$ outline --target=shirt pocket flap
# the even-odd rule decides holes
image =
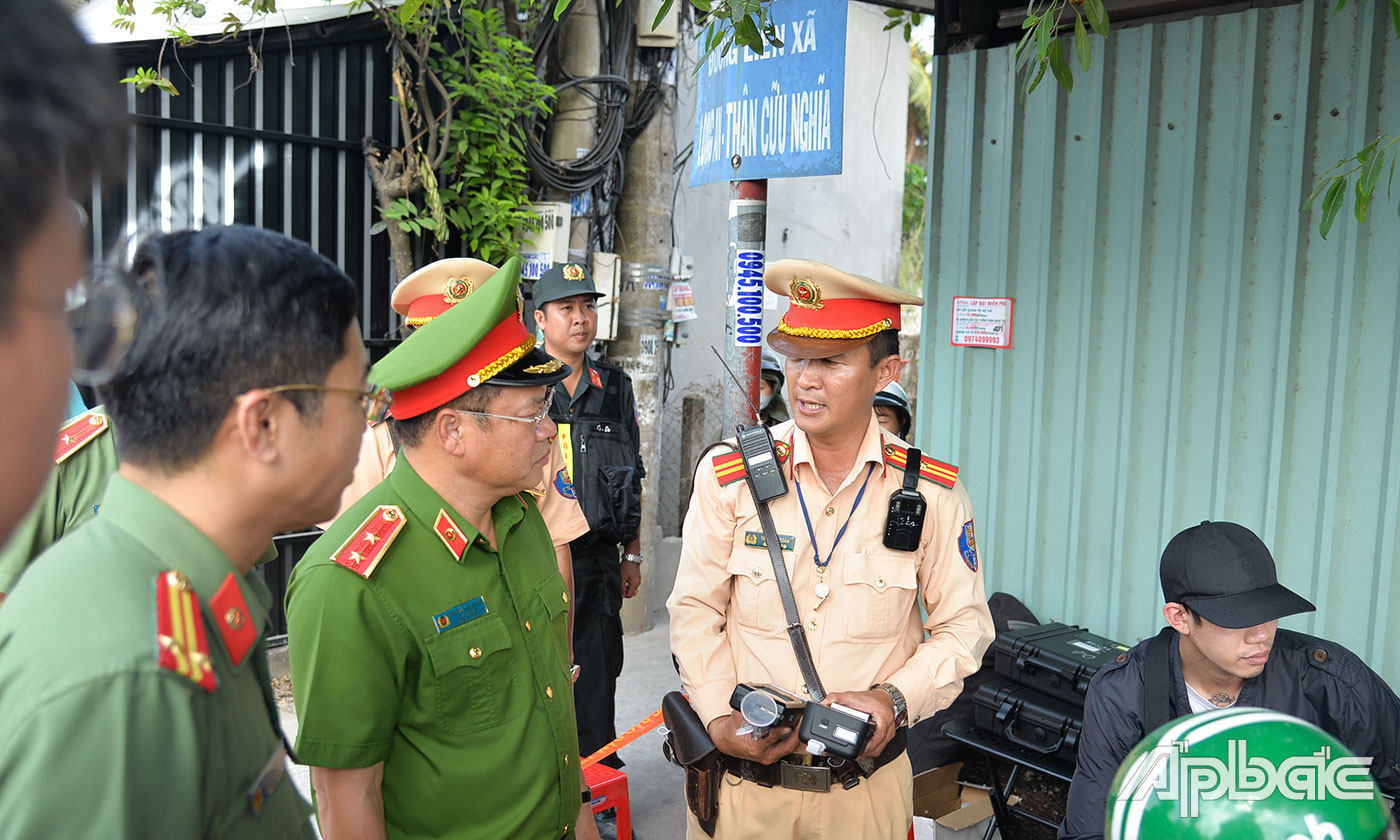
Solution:
[[[872,552],[868,551],[844,556],[841,561],[843,566],[842,580],[847,584],[864,584],[880,592],[892,588],[912,590],[917,588],[917,566],[907,557],[901,557],[892,553]]]
[[[746,546],[744,550],[734,550],[726,563],[726,569],[730,575],[746,579],[756,586],[765,583],[776,583],[772,562],[766,548]]]
[[[492,653],[511,648],[512,644],[508,631],[499,615],[489,614],[429,639],[425,645],[435,674],[440,677],[462,667],[477,667],[486,662]]]
[[[563,614],[567,613],[569,606],[567,599],[567,594],[562,577],[556,575],[545,579],[535,589],[543,604],[546,612],[551,619],[556,618]]]

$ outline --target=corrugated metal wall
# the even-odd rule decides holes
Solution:
[[[1204,519],[1233,519],[1254,528],[1274,551],[1282,581],[1319,604],[1315,616],[1284,619],[1283,626],[1332,638],[1351,647],[1395,685],[1400,677],[1400,575],[1396,575],[1400,456],[1396,443],[1400,361],[1400,227],[1393,195],[1362,227],[1345,211],[1326,242],[1317,235],[1318,209],[1300,211],[1318,173],[1359,149],[1381,130],[1400,131],[1400,48],[1384,3],[1352,3],[1339,12],[1311,3],[1115,31],[1069,96],[1047,84],[1022,102],[1010,48],[935,58],[924,329],[917,439],[928,453],[959,462],[978,511],[978,539],[987,555],[988,587],[1018,594],[1044,619],[1064,619],[1130,643],[1162,626],[1157,558],[1173,532]],[[1013,348],[1003,351],[949,347],[953,295],[1015,297]]]

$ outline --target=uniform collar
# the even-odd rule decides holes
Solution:
[[[793,469],[804,463],[815,472],[810,442],[806,434],[796,423],[795,419],[776,425],[772,430],[776,441],[791,440]],[[856,467],[868,463],[882,464],[884,460],[882,431],[872,410],[855,462]],[[853,468],[852,475],[857,472]]]
[[[407,514],[426,527],[439,532],[445,550],[459,562],[466,548],[474,543],[480,535],[479,529],[458,512],[416,472],[407,458],[401,452],[388,478],[392,486],[406,508]],[[500,498],[492,507],[498,550],[503,536],[525,518],[525,502],[518,494]],[[444,514],[458,534],[448,541],[438,527]],[[461,551],[453,551],[453,545],[458,545]]]
[[[128,534],[145,547],[164,569],[181,572],[187,579],[202,603],[208,605],[232,574],[254,626],[261,633],[267,626],[273,600],[270,591],[255,571],[239,576],[233,563],[221,549],[192,523],[151,492],[117,473],[110,478],[101,503],[101,519]],[[278,552],[275,545],[270,544],[259,565],[276,558]],[[210,638],[220,638],[220,633],[213,633]]]

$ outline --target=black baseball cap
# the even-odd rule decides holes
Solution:
[[[1316,610],[1312,603],[1278,583],[1275,563],[1268,549],[1252,531],[1236,523],[1204,521],[1175,535],[1164,550],[1160,566],[1160,579],[1165,601],[1184,604],[1201,617],[1221,627],[1235,629],[1251,627],[1286,616]]]

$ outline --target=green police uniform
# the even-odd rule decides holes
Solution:
[[[287,601],[292,678],[300,722],[296,747],[300,760],[315,767],[354,768],[384,762],[383,799],[388,837],[455,838],[543,838],[563,835],[579,814],[579,772],[566,629],[568,594],[556,564],[550,535],[529,493],[503,498],[493,508],[496,550],[400,457],[389,477],[343,515],[309,550],[292,574]],[[370,564],[358,574],[335,558],[357,553]],[[397,522],[376,535],[374,526]]]
[[[108,479],[118,468],[115,438],[104,412],[100,407],[78,415],[66,422],[60,431],[55,458],[55,466],[38,501],[0,550],[0,593],[10,592],[30,561],[75,528],[93,518]]]
[[[546,524],[529,492],[504,496],[491,508],[495,547],[412,467],[413,449],[404,449],[388,478],[343,514],[307,552],[292,574],[287,599],[290,662],[299,723],[297,754],[313,768],[354,769],[383,764],[381,788],[385,828],[390,838],[458,838],[514,840],[571,836],[581,808],[581,787],[567,633],[568,596]],[[403,421],[435,410],[487,381],[500,386],[547,386],[569,374],[569,368],[536,349],[520,317],[519,260],[515,257],[480,285],[449,276],[442,294],[458,302],[427,322],[373,368],[370,379],[394,391],[393,417]]]
[[[0,834],[19,837],[149,838],[158,837],[311,837],[308,806],[284,775],[285,753],[267,673],[264,638],[272,595],[255,573],[239,576],[227,556],[188,521],[150,493],[120,476],[113,476],[102,500],[102,515],[48,552],[0,611]]]

